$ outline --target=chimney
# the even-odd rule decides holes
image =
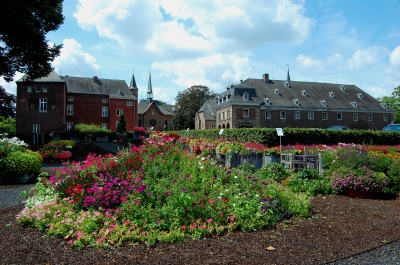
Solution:
[[[93,77],[93,82],[96,83],[98,83],[98,77],[96,76]]]
[[[265,73],[264,75],[263,73],[263,79],[265,83],[268,83],[269,81],[269,74]]]

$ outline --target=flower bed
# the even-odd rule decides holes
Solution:
[[[350,145],[338,145],[339,148],[323,147],[325,171],[321,174],[311,169],[305,169],[299,172],[289,170],[279,163],[272,162],[258,170],[241,166],[234,168],[227,167],[212,155],[193,155],[186,150],[187,145],[191,140],[156,132],[139,147],[134,146],[129,150],[125,150],[114,157],[110,155],[105,157],[91,155],[83,163],[71,163],[58,171],[48,179],[43,179],[33,189],[27,201],[26,208],[18,215],[19,222],[37,227],[52,236],[64,238],[68,243],[77,247],[94,246],[113,246],[125,243],[143,242],[147,243],[181,241],[187,238],[196,238],[219,235],[236,230],[249,231],[257,230],[295,216],[304,217],[309,215],[310,205],[309,196],[321,194],[334,194],[340,192],[335,182],[341,174],[336,173],[341,166],[358,170],[374,182],[362,182],[364,186],[376,192],[396,193],[400,191],[398,178],[400,170],[399,160],[394,159],[397,149],[376,149]],[[231,155],[242,144],[218,145],[220,150],[231,148]],[[351,182],[351,188],[357,187],[358,175]],[[208,146],[203,139],[193,146]],[[361,166],[366,162],[372,167],[365,169]],[[350,188],[350,184],[340,185],[341,188]],[[48,194],[47,198],[40,194]]]

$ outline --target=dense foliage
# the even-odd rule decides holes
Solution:
[[[193,86],[179,93],[175,99],[176,100],[174,108],[174,117],[173,122],[175,130],[191,129],[195,129],[195,115],[200,109],[206,101],[215,97],[215,95],[209,88],[205,86],[197,85],[198,86]]]
[[[396,87],[398,88],[394,88],[394,90],[391,94],[390,96],[385,96],[381,99],[379,100],[383,103],[387,103],[388,105],[389,106],[395,109],[396,109],[396,111],[394,117],[394,122],[396,123],[400,123],[400,86]]]
[[[51,64],[55,57],[59,55],[62,45],[49,45],[49,41],[46,38],[47,33],[58,29],[63,22],[64,18],[62,14],[62,0],[21,0],[17,1],[9,0],[3,0],[1,5],[2,7],[2,14],[0,17],[0,41],[3,45],[0,45],[0,76],[3,76],[6,81],[13,81],[13,77],[16,72],[26,73],[27,80],[32,80],[46,76],[52,71]]]
[[[16,133],[16,120],[13,118],[5,118],[1,116],[0,117],[0,134],[8,134],[6,135],[14,136]]]
[[[15,106],[16,101],[16,97],[12,94],[7,92],[4,87],[0,86],[0,117],[7,118],[15,118],[15,114],[16,104]]]

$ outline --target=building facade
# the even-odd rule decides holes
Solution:
[[[137,126],[137,89],[134,75],[129,88],[124,80],[100,79],[96,76],[92,78],[65,76],[59,76],[54,70],[46,77],[38,79],[28,83],[22,79],[17,81],[17,96],[16,119],[17,133],[45,133],[58,132],[72,129],[74,125],[82,123],[89,124],[96,124],[104,128],[115,132],[121,114],[124,114],[128,131],[133,131],[133,128]]]
[[[151,75],[149,74],[148,88],[147,93],[147,99],[140,100],[138,106],[138,126],[158,131],[167,131],[174,130],[173,123],[173,116],[174,118],[173,110],[173,106],[157,100],[153,100],[153,93],[152,88]]]
[[[196,115],[196,128],[203,129],[209,129],[214,128],[210,125],[214,121],[217,128],[233,128],[252,127],[283,128],[287,127],[298,128],[326,128],[337,125],[346,126],[352,129],[381,130],[386,125],[393,122],[395,110],[382,103],[354,85],[334,84],[329,83],[290,81],[289,71],[287,80],[270,80],[268,74],[264,74],[262,79],[248,79],[236,85],[229,85],[224,92],[218,95],[212,104],[208,100]]]

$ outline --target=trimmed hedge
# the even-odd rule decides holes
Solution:
[[[294,145],[297,143],[308,145],[317,144],[324,144],[331,145],[341,143],[370,144],[368,145],[396,145],[400,144],[400,133],[385,131],[357,130],[337,130],[315,129],[293,128],[283,128],[284,135],[281,139],[283,145]],[[263,144],[270,147],[279,145],[280,141],[275,128],[235,128],[231,129],[224,129],[222,135],[219,134],[220,129],[204,130],[175,131],[174,133],[184,136],[199,138],[206,138],[213,139],[224,138],[228,140],[235,140],[241,142],[255,142]]]

